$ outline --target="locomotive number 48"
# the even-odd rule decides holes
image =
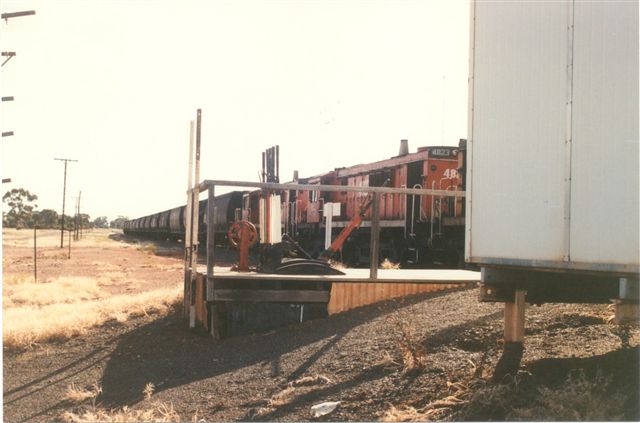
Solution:
[[[451,179],[458,178],[458,171],[455,169],[446,169],[443,174],[444,177],[447,178]]]

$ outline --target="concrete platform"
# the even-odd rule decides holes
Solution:
[[[369,279],[370,269],[353,269],[349,268],[341,269],[346,275],[279,275],[259,273],[254,271],[246,272],[233,271],[230,267],[214,267],[213,276],[214,280],[223,280],[288,281],[305,282],[361,283],[424,284],[443,284],[480,282],[480,272],[448,269],[379,269],[377,279]],[[198,273],[206,274],[206,268],[198,267]]]

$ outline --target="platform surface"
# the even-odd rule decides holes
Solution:
[[[245,280],[288,280],[318,282],[316,281],[331,282],[362,283],[382,282],[387,283],[442,283],[447,284],[460,282],[465,283],[480,282],[480,272],[452,269],[378,269],[378,276],[375,280],[369,278],[370,269],[354,269],[348,268],[340,269],[346,275],[285,275],[258,273],[254,271],[246,272],[240,272],[233,270],[229,267],[215,267],[213,272],[213,279]],[[197,273],[206,274],[206,267],[200,266]]]

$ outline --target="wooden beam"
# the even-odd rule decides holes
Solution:
[[[504,339],[505,343],[523,343],[524,339],[525,307],[525,295],[526,291],[520,290],[515,290],[514,301],[505,303],[504,322]]]
[[[330,296],[330,291],[294,290],[244,290],[218,289],[213,292],[213,301],[236,301],[259,302],[274,302],[297,303],[305,303],[309,302],[318,303],[328,303]]]

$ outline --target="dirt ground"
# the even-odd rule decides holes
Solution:
[[[183,421],[317,421],[446,420],[639,420],[640,329],[615,326],[608,321],[614,311],[608,305],[534,305],[527,310],[525,351],[519,375],[499,385],[489,381],[502,349],[502,305],[477,302],[477,288],[461,291],[427,294],[377,304],[261,334],[233,337],[216,343],[208,335],[186,331],[178,308],[166,316],[146,315],[122,322],[110,321],[80,337],[37,345],[28,349],[3,349],[3,408],[5,422],[68,420],[67,411],[81,415],[86,410],[170,409]],[[115,232],[89,234],[72,248],[70,261],[59,247],[59,233],[42,233],[38,280],[60,276],[102,275],[111,271],[113,283],[104,287],[114,293],[138,292],[173,285],[183,277],[180,248],[168,243],[156,243],[154,248]],[[3,275],[32,273],[33,248],[29,236],[5,230],[3,234]],[[101,387],[98,397],[79,402],[64,397],[71,385],[81,388]],[[326,416],[312,417],[311,406],[328,401],[340,402],[335,410]]]

